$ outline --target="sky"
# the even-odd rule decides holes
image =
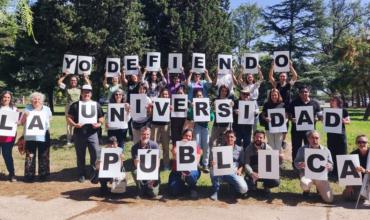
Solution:
[[[264,8],[264,7],[273,5],[277,3],[281,2],[281,0],[259,0],[261,1],[255,0],[230,0],[230,5],[231,9],[235,9],[236,8],[240,5],[246,3],[257,3],[259,6]]]

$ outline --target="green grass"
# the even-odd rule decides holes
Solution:
[[[66,125],[64,113],[64,106],[56,106],[56,112],[53,117],[51,124],[51,136],[52,140],[51,157],[51,172],[64,172],[68,176],[75,179],[75,175],[72,171],[76,166],[76,159],[74,147],[65,145],[66,141],[65,130]],[[351,120],[351,124],[346,126],[348,142],[348,150],[349,152],[355,148],[355,137],[359,134],[370,134],[370,123],[362,120],[364,109],[349,109]],[[297,178],[292,178],[294,175],[289,171],[291,168],[290,162],[286,161],[283,165],[288,168],[281,172],[281,183],[280,187],[272,190],[276,192],[299,193],[301,192],[299,185],[299,182]],[[23,176],[24,164],[24,156],[21,156],[15,147],[13,150],[13,155],[15,160],[16,174],[19,176]],[[208,174],[202,174],[198,184],[200,186],[211,186],[211,182]],[[317,127],[322,137],[321,143],[325,145],[326,141],[326,135],[322,130],[322,124],[318,123]],[[127,160],[130,156],[130,150],[133,142],[126,143],[125,153]],[[169,172],[161,172],[162,183],[167,183]],[[0,160],[0,170],[2,173],[6,173],[6,169],[3,160]],[[332,185],[336,193],[339,193],[342,189],[338,184],[334,183]],[[18,135],[21,134],[22,128],[19,128]],[[125,163],[130,165],[130,160]],[[104,137],[106,136],[105,130],[103,133]],[[288,132],[288,140],[290,140],[290,136]],[[68,174],[72,172],[69,176]],[[132,180],[130,181],[132,185]]]

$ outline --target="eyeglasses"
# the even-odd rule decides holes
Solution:
[[[357,144],[367,144],[369,142],[365,141],[357,141]]]
[[[124,94],[116,93],[115,96],[122,96]]]

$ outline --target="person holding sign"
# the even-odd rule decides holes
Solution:
[[[203,97],[207,98],[208,96],[208,92],[210,89],[212,85],[212,80],[209,75],[208,70],[206,70],[204,71],[205,79],[207,80],[201,80],[201,76],[200,73],[192,71],[190,69],[188,78],[186,82],[186,83],[188,91],[188,100],[191,102],[193,99],[194,94],[195,96],[195,91],[197,90],[201,90],[203,94]],[[194,74],[194,78],[193,81],[191,80],[193,76]]]
[[[25,123],[25,136],[24,134],[26,156],[25,161],[25,182],[33,182],[34,180],[36,169],[36,153],[38,150],[38,167],[39,179],[44,182],[50,173],[50,161],[49,157],[50,139],[49,126],[50,128],[50,121],[52,114],[49,107],[43,105],[45,97],[42,93],[35,92],[30,95],[31,104],[30,104],[25,107],[25,112],[21,120],[23,125]]]
[[[284,108],[284,103],[280,94],[278,90],[274,88],[272,89],[271,89],[269,94],[268,101],[263,105],[263,109],[261,115],[260,113],[260,117],[264,123],[264,125],[266,132],[268,141],[267,143],[275,150],[280,150],[285,146],[283,145],[284,139],[284,132],[275,133],[271,133],[269,130],[269,122],[270,124],[272,119],[268,117],[268,110],[273,109],[280,108]],[[279,122],[285,125],[285,121],[284,121]]]
[[[147,93],[150,98],[158,97],[159,94],[162,89],[166,87],[167,83],[167,81],[165,77],[164,76],[162,69],[159,70],[160,77],[158,77],[158,72],[150,72],[149,77],[147,77],[147,72],[146,68],[144,68],[143,77],[142,75],[143,82],[147,83],[148,87],[148,91]]]
[[[212,152],[212,148],[216,146],[221,145],[223,140],[224,140],[223,134],[231,127],[231,123],[226,122],[226,123],[219,122],[217,121],[217,117],[215,117],[215,121],[214,121],[211,134],[209,144],[209,148]],[[221,107],[222,106],[214,106],[220,108],[227,109],[224,111],[229,111],[229,116],[233,112],[228,110],[232,108],[234,104],[232,100],[233,99],[229,99],[230,91],[228,87],[224,85],[223,85],[219,87],[218,97],[215,99],[214,104],[216,100],[227,100],[228,102],[228,106],[225,105]]]
[[[151,137],[152,140],[158,143],[161,143],[162,147],[163,159],[163,169],[165,170],[169,170],[170,168],[169,148],[170,136],[170,122],[160,122],[152,120],[151,125],[152,128]],[[160,92],[159,98],[169,98],[169,91],[165,88],[163,88]],[[170,105],[169,108],[171,108]]]
[[[120,73],[118,76],[113,76],[111,79],[112,85],[108,84],[107,75],[107,73],[105,73],[103,83],[103,88],[107,90],[108,90],[108,100],[110,99],[114,91],[115,91],[122,88],[121,79]]]
[[[66,123],[67,133],[67,145],[72,145],[73,128],[68,122],[68,113],[70,106],[72,103],[77,101],[80,99],[81,91],[81,90],[78,85],[78,76],[74,75],[70,75],[67,71],[62,74],[58,81],[58,85],[60,89],[65,90],[65,93],[67,98],[67,102],[65,108],[65,113],[67,124]],[[91,82],[87,74],[83,75],[84,84],[87,84],[91,85]],[[69,85],[67,86],[62,82],[69,76]]]
[[[170,130],[171,137],[171,141],[173,146],[175,146],[177,141],[180,141],[182,138],[181,134],[183,130],[186,118],[186,117],[181,118],[175,117],[171,117],[171,132]],[[180,85],[175,92],[175,94],[181,95],[185,95],[185,87],[184,85]],[[173,107],[175,107],[174,103],[172,103]],[[185,109],[185,114],[187,111],[187,109]]]
[[[185,68],[181,67],[181,73],[172,73],[168,72],[168,68],[167,71],[167,89],[169,90],[170,96],[170,98],[172,94],[177,94],[177,90],[178,90],[180,86],[183,86],[183,82],[185,81],[185,76],[184,69]]]
[[[368,169],[370,165],[366,163],[370,154],[370,149],[368,145],[368,139],[366,135],[358,135],[356,138],[357,149],[351,152],[351,154],[360,156],[359,157],[360,162],[360,166],[356,167],[356,171],[362,173],[362,175],[363,179],[366,174],[370,175],[370,169]],[[357,199],[359,195],[361,190],[361,186],[346,186],[345,190],[344,190],[342,195],[346,200],[355,201]],[[364,204],[368,206],[370,202],[368,197],[367,200],[365,198]]]
[[[253,137],[253,142],[246,148],[244,153],[245,157],[245,166],[246,178],[248,185],[249,190],[256,190],[257,181],[263,182],[263,186],[264,190],[263,191],[268,198],[271,193],[270,188],[278,187],[280,183],[280,179],[261,179],[258,174],[258,165],[259,167],[258,158],[258,150],[272,150],[271,146],[268,145],[265,141],[265,132],[261,130],[255,130]],[[283,154],[281,152],[279,156],[281,163],[283,158]]]
[[[318,170],[326,169],[329,171],[333,171],[333,164],[331,154],[327,147],[323,147],[320,143],[320,135],[316,130],[307,132],[308,144],[300,147],[295,158],[294,162],[294,166],[299,170],[300,180],[300,185],[303,191],[303,198],[306,199],[310,198],[310,188],[315,184],[317,190],[321,197],[323,201],[329,203],[333,203],[333,193],[330,187],[329,180],[316,180],[305,177],[305,169],[311,169],[314,167]],[[321,149],[326,151],[326,158],[321,158],[328,161],[327,162],[324,167],[322,164],[319,169],[312,164],[309,164],[309,161],[305,161],[305,149],[310,149]],[[312,160],[311,163],[312,163],[316,160]],[[319,161],[319,158],[315,159]]]
[[[194,122],[194,132],[197,145],[199,145],[203,151],[202,157],[202,161],[201,161],[203,172],[208,173],[209,173],[209,160],[210,154],[209,147],[210,149],[209,142],[209,123],[207,122]],[[194,104],[193,102],[192,107],[189,108],[187,119],[190,121],[192,121],[194,117]],[[200,90],[195,90],[195,98],[204,98],[202,90],[198,89]],[[214,120],[214,114],[211,110],[210,115],[210,121]]]
[[[140,139],[140,141],[133,145],[131,149],[131,156],[133,161],[134,169],[132,172],[133,177],[135,181],[137,188],[138,195],[137,198],[140,198],[144,196],[148,196],[151,198],[157,198],[159,193],[160,180],[159,173],[158,174],[158,180],[137,180],[137,169],[139,165],[138,149],[159,149],[159,147],[157,143],[151,140],[150,141],[150,136],[151,132],[150,128],[145,126],[145,127],[141,128]]]
[[[99,175],[100,165],[102,161],[98,160],[96,162],[95,171],[93,176],[91,179],[91,183],[96,184],[97,184],[99,181],[101,186],[100,189],[100,193],[103,194],[103,195],[108,193],[109,192],[108,183],[110,181],[112,181],[112,178],[99,178]],[[118,142],[116,137],[114,136],[110,137],[109,138],[106,147],[107,148],[118,148]],[[123,166],[124,164],[124,151],[122,151],[122,155],[121,153],[119,160],[121,161],[121,170],[125,171]],[[126,181],[124,178],[122,181]]]
[[[289,104],[287,110],[289,118],[292,122],[291,134],[292,144],[292,154],[293,162],[297,154],[298,150],[302,145],[302,141],[305,144],[309,143],[306,137],[306,132],[310,130],[297,130],[297,124],[301,125],[304,121],[305,124],[311,124],[315,125],[316,120],[321,120],[322,116],[322,111],[321,113],[320,105],[317,101],[310,98],[310,89],[305,85],[299,88],[299,96]],[[295,115],[295,107],[305,107],[313,109],[313,114],[314,118],[310,118],[308,111],[302,111],[300,115]],[[294,168],[294,163],[293,166]]]
[[[242,146],[245,150],[249,145],[251,141],[253,124],[239,124],[238,120],[239,116],[239,102],[244,101],[251,101],[249,89],[245,88],[240,91],[240,96],[238,101],[234,103],[233,110],[233,130],[235,131],[236,137],[236,141],[237,145]],[[254,111],[254,115],[258,114],[259,109],[257,104],[258,103],[254,102],[254,110],[248,109],[250,111]],[[248,115],[250,114],[246,113],[244,113]]]
[[[331,173],[331,177],[336,180],[338,179],[337,173],[337,169],[336,156],[338,155],[342,155],[347,154],[347,141],[345,127],[346,124],[350,124],[350,118],[347,110],[343,108],[343,103],[342,99],[338,96],[334,96],[330,98],[330,108],[337,108],[342,109],[342,131],[340,134],[327,132],[327,145],[332,155],[333,159],[333,172]]]
[[[13,163],[12,151],[15,140],[16,134],[13,136],[8,136],[0,135],[0,151],[4,159],[6,167],[9,173],[8,177],[9,181],[13,182],[17,181],[15,176],[14,161]],[[0,96],[1,105],[0,107],[0,111],[6,111],[17,112],[19,115],[18,109],[14,106],[12,93],[9,91],[3,91]],[[0,126],[0,130],[4,129],[8,130],[9,129],[13,129],[9,126],[7,126],[6,121],[3,122],[4,118],[3,114],[2,116]],[[6,120],[7,117],[5,117],[5,121]],[[17,117],[18,121],[19,117]]]
[[[107,120],[106,124],[106,128],[108,129],[107,133],[109,138],[113,136],[117,138],[118,143],[118,147],[122,148],[124,152],[124,140],[127,134],[127,128],[116,128],[109,126],[109,120]],[[125,108],[125,112],[123,112],[123,117],[127,116],[128,118],[129,109],[129,105],[126,101],[126,97],[123,90],[119,88],[113,92],[109,100],[110,105],[111,104],[115,104],[124,103]],[[128,122],[128,119],[123,120]],[[123,123],[125,122],[120,122]]]
[[[209,197],[213,200],[218,200],[218,192],[220,188],[220,180],[224,181],[230,184],[234,189],[236,191],[241,194],[243,198],[247,196],[248,186],[245,180],[242,175],[244,163],[244,149],[240,146],[236,145],[236,138],[235,133],[231,130],[226,130],[224,137],[226,140],[226,145],[233,148],[233,155],[232,153],[233,161],[232,166],[234,173],[229,175],[217,176],[213,176],[211,171],[211,178],[212,182],[213,194]],[[212,160],[211,165],[213,167],[216,165],[216,161]]]
[[[79,177],[78,181],[82,183],[85,181],[86,172],[85,171],[85,164],[86,148],[88,148],[90,155],[90,164],[93,169],[96,161],[100,156],[100,148],[99,144],[98,131],[101,126],[104,122],[104,113],[99,103],[96,102],[91,99],[92,95],[92,89],[91,85],[83,85],[81,92],[81,101],[74,102],[71,106],[68,113],[68,123],[74,127],[74,140],[76,152],[77,160],[77,168]]]
[[[171,196],[177,196],[186,192],[184,191],[190,190],[190,195],[192,199],[198,199],[198,194],[196,190],[196,186],[197,182],[200,177],[201,173],[199,169],[195,170],[187,171],[177,171],[177,161],[173,160],[172,170],[169,176],[168,184]],[[193,129],[185,129],[182,133],[182,141],[184,142],[193,141]],[[198,165],[202,151],[198,144],[196,150],[196,162]],[[176,158],[177,150],[176,146],[172,148],[173,158]]]

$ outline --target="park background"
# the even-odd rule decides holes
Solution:
[[[261,52],[260,64],[266,80],[272,58],[269,54],[278,50],[289,50],[299,77],[296,86],[307,84],[312,87],[312,95],[324,105],[330,94],[336,93],[340,94],[349,110],[352,122],[347,128],[349,151],[354,148],[354,137],[358,134],[370,134],[370,127],[367,119],[369,115],[370,79],[369,73],[370,65],[370,3],[365,1],[328,0],[304,0],[268,1],[261,5],[251,1],[205,0],[192,1],[180,0],[104,0],[97,1],[79,0],[44,0],[34,1],[20,0],[16,1],[0,0],[0,90],[12,90],[18,100],[29,95],[33,91],[43,92],[47,97],[46,101],[55,114],[51,126],[52,143],[51,158],[51,181],[62,182],[71,182],[76,180],[75,169],[76,163],[74,148],[66,146],[65,131],[64,104],[65,100],[62,92],[57,88],[56,83],[61,71],[63,55],[67,53],[94,56],[94,68],[90,77],[93,84],[95,101],[105,96],[102,84],[106,57],[120,57],[131,54],[138,54],[142,62],[146,52],[157,51],[162,52],[162,67],[166,67],[168,52],[183,52],[185,70],[190,69],[192,52],[201,52],[206,54],[206,65],[214,78],[218,54],[233,54],[236,58],[247,52]],[[300,193],[298,179],[292,179],[293,175],[289,173],[282,173],[282,183],[277,191],[289,196],[293,193]],[[14,150],[17,176],[23,176],[24,159]],[[265,80],[260,89],[259,103],[264,103],[270,84]],[[210,186],[210,179],[203,174],[199,186]],[[318,127],[322,137],[322,143],[326,144],[326,137],[319,122]],[[10,190],[6,184],[2,189],[7,189],[9,194],[23,193],[22,191]],[[162,172],[163,183],[167,182],[168,172]],[[333,183],[336,193],[341,192],[341,187]],[[131,141],[126,148],[126,155],[129,155]],[[0,161],[0,171],[5,171],[4,164]],[[289,161],[285,166],[290,169]],[[54,188],[49,188],[51,194]]]

